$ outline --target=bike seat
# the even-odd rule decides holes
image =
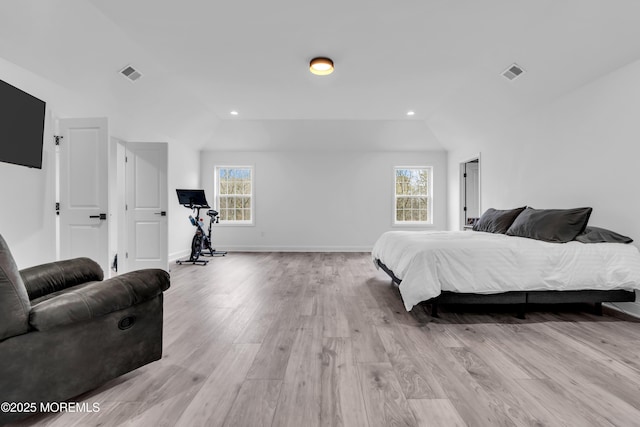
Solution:
[[[212,218],[217,216],[219,213],[217,211],[213,210],[208,210],[207,213],[208,216],[212,217]]]

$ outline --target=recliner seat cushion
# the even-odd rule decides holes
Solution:
[[[28,295],[26,289],[12,255],[3,237],[0,234],[0,340],[27,332],[29,328],[29,320],[30,304]]]
[[[39,332],[70,324],[87,321],[144,302],[157,296],[170,287],[170,277],[166,271],[158,269],[147,269],[130,272],[104,281],[91,282],[84,285],[80,285],[58,292],[50,298],[44,299],[33,305],[30,315],[30,325]]]

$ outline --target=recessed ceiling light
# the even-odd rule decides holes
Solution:
[[[230,112],[230,114],[235,116],[239,114],[238,111],[233,110],[233,111]]]
[[[316,57],[310,61],[310,69],[311,73],[318,75],[326,75],[331,74],[334,70],[334,64],[332,60],[328,58],[324,57]]]
[[[415,115],[415,112],[413,111],[409,111],[405,114],[407,114],[407,116],[411,116]]]

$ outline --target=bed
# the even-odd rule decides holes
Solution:
[[[526,305],[534,303],[589,302],[601,308],[601,302],[635,301],[635,289],[640,289],[640,253],[635,246],[621,243],[601,242],[595,244],[572,240],[561,244],[502,232],[472,231],[394,231],[384,233],[373,246],[372,255],[375,266],[385,271],[398,286],[406,311],[423,302],[434,304],[436,311],[438,303],[477,303],[518,304],[518,315],[523,318]],[[577,228],[585,232],[586,225]]]

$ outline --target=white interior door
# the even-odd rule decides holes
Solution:
[[[60,133],[63,137],[60,142],[59,154],[60,204],[60,258],[65,259],[79,257],[87,257],[97,261],[108,276],[109,269],[108,250],[109,246],[108,217],[108,123],[106,118],[89,118],[85,119],[60,119],[58,123]]]
[[[149,268],[159,268],[168,270],[167,176],[167,143],[127,143],[126,176],[126,206],[127,236],[126,267],[127,271]]]

